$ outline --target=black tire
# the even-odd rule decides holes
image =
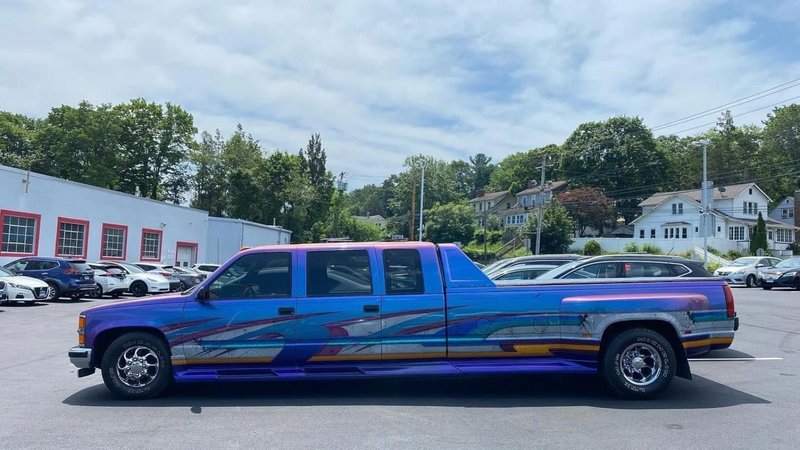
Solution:
[[[111,294],[111,298],[114,299],[118,299],[120,296],[120,294]]]
[[[137,281],[132,283],[130,287],[130,292],[136,297],[141,297],[146,295],[148,291],[147,285],[141,281]]]
[[[61,296],[61,291],[59,287],[56,283],[50,282],[46,283],[49,285],[50,289],[48,292],[48,297],[45,299],[49,301],[55,300],[59,300]]]
[[[160,395],[172,382],[172,369],[169,352],[165,342],[155,335],[141,332],[134,332],[125,334],[114,340],[105,352],[102,359],[101,366],[103,380],[108,389],[118,397],[129,400],[150,398]],[[134,381],[126,378],[130,383],[126,384],[117,365],[120,358],[125,354],[130,357],[135,350],[138,356],[144,355],[145,359],[155,365],[144,372],[141,378]],[[130,386],[141,382],[143,386]],[[149,355],[154,355],[157,361]]]
[[[800,279],[795,279],[793,286],[795,290],[796,290],[800,291]]]
[[[71,300],[74,301],[78,301],[82,299],[82,296],[79,294],[71,294],[70,297]]]
[[[752,275],[748,275],[746,279],[746,287],[749,288],[756,286],[756,278],[755,276],[751,274]]]
[[[621,396],[631,399],[644,399],[653,397],[665,389],[670,383],[674,377],[677,363],[675,352],[668,340],[660,334],[652,330],[644,328],[637,328],[624,331],[611,339],[601,356],[599,371],[609,387]],[[631,372],[624,368],[624,360],[634,354],[634,349],[638,345],[640,353],[630,361],[630,367],[637,363],[645,366],[639,368],[640,372]]]
[[[762,289],[765,290],[771,290],[772,288],[771,286],[767,286],[762,284]]]
[[[97,284],[96,285],[96,289],[92,291],[89,295],[90,298],[94,298],[101,299],[103,295],[103,291],[102,287],[99,283]]]

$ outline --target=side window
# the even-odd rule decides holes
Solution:
[[[608,262],[606,263],[598,263],[585,266],[571,273],[564,277],[566,279],[576,279],[599,278],[618,278],[618,267],[616,262]]]
[[[498,280],[520,280],[525,279],[525,273],[520,271],[518,272],[514,272],[507,274],[504,275],[498,278]]]
[[[55,261],[42,261],[40,266],[40,270],[50,270],[59,267],[59,263]]]
[[[35,271],[44,270],[42,269],[43,261],[29,260],[24,270],[29,271]]]
[[[418,250],[412,249],[396,249],[382,251],[385,278],[386,292],[389,295],[408,294],[424,294],[424,283],[420,255]]]
[[[372,277],[368,253],[366,250],[343,250],[339,251],[311,251],[307,253],[307,296],[362,295],[372,295]]]
[[[669,277],[673,276],[668,264],[648,262],[629,262],[624,264],[624,272],[626,278],[653,277]]]
[[[25,270],[28,263],[28,260],[19,260],[4,267],[10,270],[16,270],[20,271]]]
[[[670,266],[673,272],[674,276],[681,276],[686,274],[690,272],[690,270],[686,267],[682,265],[677,264],[673,264]]]
[[[244,255],[223,271],[211,284],[209,288],[209,298],[214,299],[264,298],[287,297],[291,295],[291,254],[287,252],[279,252],[277,253],[256,253]]]

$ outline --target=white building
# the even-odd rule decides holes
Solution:
[[[251,247],[275,244],[289,244],[292,232],[279,226],[261,224],[238,219],[208,217],[208,240],[206,248],[206,257],[204,262],[220,264],[224,262],[234,255],[244,247]]]
[[[210,226],[208,212],[136,196],[0,165],[0,222],[2,226],[0,237],[0,265],[25,256],[57,256],[95,260],[156,261],[184,266],[206,261],[211,243],[216,241],[214,233],[230,233]],[[288,242],[289,230],[251,239],[248,233],[245,245],[264,245]],[[240,250],[241,246],[226,246],[214,255],[216,261],[226,259]]]
[[[759,211],[767,224],[768,243],[771,250],[785,250],[787,245],[794,241],[794,232],[797,228],[790,224],[779,222],[768,217],[767,208],[771,199],[753,182],[714,188],[712,202],[708,218],[709,222],[709,244],[723,252],[730,250],[748,251],[751,235],[756,225]],[[700,190],[657,193],[641,202],[642,214],[631,223],[634,227],[634,242],[641,244],[650,242],[666,251],[672,248],[679,248],[683,251],[687,250],[703,237],[700,195]]]
[[[769,217],[774,220],[791,225],[795,225],[795,199],[792,197],[786,197],[778,203],[769,214]]]

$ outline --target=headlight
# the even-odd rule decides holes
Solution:
[[[791,271],[783,274],[782,276],[786,276],[791,277],[795,276],[797,272],[795,271]]]
[[[743,271],[738,271],[733,273],[732,275],[737,276],[737,275],[740,276],[745,274],[745,271],[741,270]]]

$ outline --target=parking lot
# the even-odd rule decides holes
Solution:
[[[603,447],[738,448],[795,448],[800,436],[800,293],[791,290],[734,289],[741,326],[731,349],[712,353],[704,360],[691,362],[695,380],[677,379],[660,399],[642,402],[623,401],[606,392],[596,378],[583,376],[509,376],[486,378],[437,378],[245,384],[200,384],[175,387],[163,398],[135,402],[115,400],[102,384],[99,373],[79,380],[65,353],[76,342],[76,318],[81,310],[110,300],[52,302],[31,306],[0,306],[0,448],[155,447],[291,447],[342,448],[365,447],[400,448],[527,448],[534,447],[585,448]]]

